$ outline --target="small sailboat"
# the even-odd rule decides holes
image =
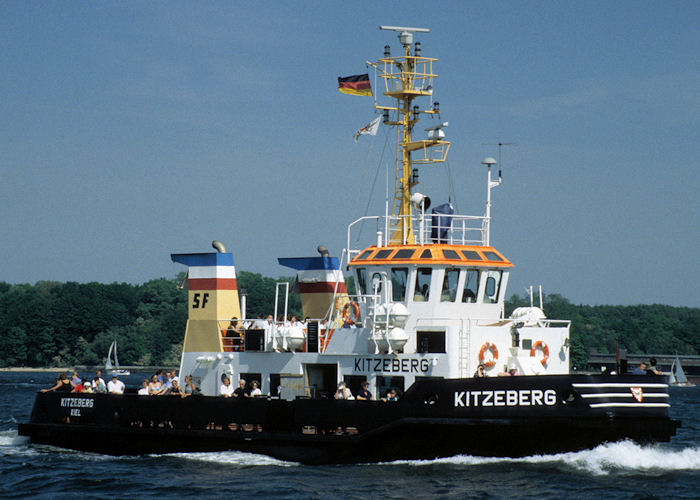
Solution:
[[[673,361],[669,375],[669,385],[684,387],[693,387],[695,384],[690,383],[687,378],[684,372],[682,367],[678,356],[677,355],[674,361]]]
[[[112,375],[126,376],[130,375],[130,371],[125,369],[120,369],[117,353],[117,343],[115,339],[110,346],[105,367],[105,371],[110,373]],[[114,365],[112,362],[112,352],[114,355]]]

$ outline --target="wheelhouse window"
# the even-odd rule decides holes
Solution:
[[[461,260],[458,253],[456,251],[449,249],[444,249],[443,251],[443,255],[445,259],[456,260]]]
[[[474,251],[467,250],[463,250],[462,253],[466,259],[471,260],[483,260],[481,256],[478,252]]]
[[[414,301],[418,302],[425,301],[429,300],[430,287],[432,271],[432,268],[418,268],[417,270],[414,294]]]
[[[356,268],[357,277],[357,281],[359,289],[360,294],[363,295],[367,294],[367,287],[366,289],[367,281],[367,275],[366,268]]]
[[[496,303],[498,300],[499,293],[502,274],[502,271],[498,270],[490,270],[486,272],[486,284],[483,302],[486,303]]]
[[[404,302],[406,297],[406,288],[407,282],[408,268],[392,268],[391,272],[392,292],[392,300],[395,302]]]
[[[479,271],[476,269],[468,269],[466,272],[462,298],[462,302],[467,303],[476,303],[477,297],[479,286]]]
[[[376,253],[373,258],[373,260],[381,259],[385,259],[391,254],[393,250],[391,249],[384,249],[386,250],[381,250]]]
[[[459,275],[459,270],[454,268],[449,268],[445,270],[442,288],[441,297],[441,302],[454,302],[456,298]]]
[[[416,250],[414,249],[401,249],[396,252],[392,258],[392,260],[395,259],[409,259],[412,257]]]
[[[485,251],[484,254],[487,260],[492,261],[501,261],[503,260],[499,255],[494,252],[490,251]]]

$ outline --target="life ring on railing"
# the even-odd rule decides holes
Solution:
[[[352,325],[358,320],[360,316],[360,312],[358,304],[351,300],[344,305],[342,315],[345,323]],[[348,312],[351,307],[355,318],[351,318]]]
[[[481,348],[479,354],[479,361],[484,364],[485,367],[489,368],[494,366],[498,358],[498,351],[496,345],[492,343],[486,342]],[[492,354],[492,359],[488,361],[485,361],[485,353],[489,350]]]
[[[545,367],[547,363],[549,358],[549,349],[546,343],[540,340],[535,342],[532,346],[530,353],[530,357],[536,357],[536,349],[542,349],[543,357],[540,362]]]

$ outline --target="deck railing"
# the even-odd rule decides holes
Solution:
[[[485,246],[490,222],[488,217],[453,214],[415,214],[410,216],[365,216],[354,221],[348,226],[347,235],[347,247],[350,253],[350,259],[360,252],[363,247],[358,247],[366,225],[371,225],[376,236],[374,243],[378,246],[410,242],[412,235],[414,244],[423,245],[435,243]],[[404,234],[395,234],[403,228]]]

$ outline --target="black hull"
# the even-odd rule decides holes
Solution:
[[[398,403],[298,399],[294,401],[259,399],[233,400],[214,397],[194,396],[188,398],[102,395],[64,395],[53,393],[38,393],[30,423],[19,425],[19,433],[30,437],[31,442],[111,455],[128,455],[235,450],[263,454],[282,459],[310,464],[376,462],[406,459],[432,459],[460,454],[513,457],[583,450],[602,443],[630,439],[640,443],[668,441],[680,423],[669,419],[667,406],[655,404],[665,399],[666,387],[655,377],[598,377],[549,376],[500,379],[428,380],[417,382]],[[636,384],[643,382],[656,387],[646,387],[639,405],[619,391],[616,396],[583,396],[592,389],[573,386],[579,381],[590,384],[625,383]],[[552,391],[550,399],[538,398],[539,392]],[[471,391],[468,407],[464,393]],[[489,405],[488,392],[494,402],[503,404]],[[591,399],[597,401],[597,408],[590,404]],[[514,391],[522,395],[516,401]]]

